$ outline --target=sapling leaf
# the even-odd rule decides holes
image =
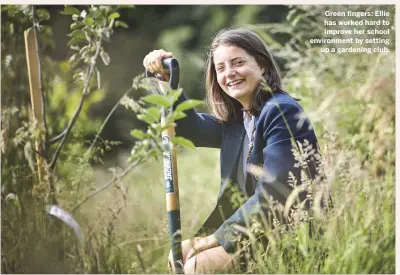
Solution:
[[[153,94],[154,95],[147,95],[141,99],[149,103],[162,106],[165,107],[169,107],[172,105],[170,101],[165,96]]]
[[[202,100],[189,99],[181,103],[176,107],[176,111],[183,111],[194,108],[204,103],[203,102]]]
[[[96,67],[96,76],[98,89],[100,90],[101,84],[101,79],[100,72]]]
[[[74,46],[79,44],[83,44],[81,43],[86,41],[81,39],[76,38],[72,38],[67,44],[67,46]]]
[[[117,12],[113,12],[115,13],[110,14],[108,17],[109,20],[119,18],[120,16],[121,15]]]
[[[184,112],[180,111],[177,111],[177,110],[173,112],[170,118],[171,123],[172,122],[186,117],[187,116]]]
[[[168,97],[171,98],[173,104],[174,103],[178,100],[178,99],[182,92],[182,89],[178,89],[176,90],[170,90],[168,93]]]
[[[108,27],[110,29],[112,29],[115,21],[114,19],[111,19],[109,24]]]
[[[5,201],[13,200],[17,199],[17,197],[14,193],[10,193],[6,196]]]
[[[140,130],[135,129],[131,131],[130,134],[140,140],[141,140],[145,139],[148,135],[142,131]]]
[[[103,51],[101,51],[100,55],[105,65],[108,66],[110,62],[110,58],[107,52]]]
[[[146,110],[145,112],[154,117],[156,121],[160,120],[160,116],[161,116],[159,109],[156,107],[151,107],[147,109]]]
[[[118,27],[128,28],[129,27],[125,22],[121,20],[118,20],[115,22],[115,26]]]
[[[86,10],[82,10],[80,14],[80,17],[85,18],[87,14],[87,11]]]
[[[70,32],[67,36],[79,39],[83,39],[82,40],[86,39],[84,32],[80,29],[76,29],[77,30],[73,30],[71,33]]]
[[[69,61],[67,62],[71,63],[75,61],[77,56],[77,54],[73,54],[69,59]]]
[[[161,131],[163,131],[170,128],[173,128],[177,125],[174,123],[170,122],[164,125],[163,126],[161,129]]]
[[[38,9],[37,8],[36,13],[40,20],[48,20],[50,19],[50,15],[48,11],[49,10],[43,9]]]
[[[84,20],[85,25],[92,25],[93,23],[93,18],[89,16],[86,16]]]
[[[25,143],[24,150],[24,155],[26,159],[28,162],[29,166],[32,171],[35,171],[35,166],[34,153],[31,142],[29,141]]]
[[[187,148],[194,150],[195,150],[195,146],[191,140],[181,137],[172,137],[171,139],[172,143],[177,144],[175,145],[180,145]]]
[[[146,122],[147,124],[151,124],[157,121],[154,119],[155,118],[147,114],[140,114],[136,116],[138,117],[137,118],[142,121]]]
[[[61,14],[67,15],[71,15],[75,14],[76,15],[80,15],[81,12],[76,8],[71,6],[66,6],[62,12],[61,10]]]
[[[70,29],[73,30],[74,30],[83,26],[84,26],[84,23],[80,21],[77,21],[75,22],[70,25]]]

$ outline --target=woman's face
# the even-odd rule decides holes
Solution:
[[[218,83],[224,92],[233,98],[239,101],[245,109],[249,109],[254,91],[259,85],[265,70],[259,66],[254,58],[241,48],[241,47],[220,45],[215,49],[213,57]]]

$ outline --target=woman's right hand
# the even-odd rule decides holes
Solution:
[[[162,60],[166,58],[173,58],[174,56],[172,52],[167,52],[162,49],[158,49],[160,50],[155,50],[146,55],[143,61],[143,65],[147,71],[148,71],[154,74],[157,73],[164,75],[165,73],[164,69],[162,65]]]

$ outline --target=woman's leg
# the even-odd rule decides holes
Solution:
[[[183,241],[182,244],[182,251],[183,259],[183,263],[184,265],[186,261],[186,257],[188,253],[193,247],[194,241],[198,239],[200,239],[203,237],[195,237],[197,238],[188,239]],[[175,267],[173,263],[172,250],[170,250],[168,258],[168,266],[175,275],[176,271],[175,273]]]
[[[187,261],[184,265],[184,274],[200,274],[223,273],[242,273],[239,266],[238,257],[235,256],[226,252],[223,247],[220,246],[205,250],[194,256]]]

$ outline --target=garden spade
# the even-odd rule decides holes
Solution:
[[[162,132],[162,142],[164,150],[163,156],[164,166],[164,174],[166,198],[166,205],[168,216],[168,223],[172,253],[176,273],[180,274],[183,273],[183,260],[181,242],[181,231],[180,212],[179,195],[177,167],[176,148],[171,142],[171,138],[175,136],[175,128],[168,128]],[[177,89],[179,82],[179,66],[178,61],[174,58],[167,58],[162,61],[162,65],[169,73],[169,85],[171,89]],[[168,110],[161,115],[161,126],[165,125],[167,122],[165,116]],[[153,77],[157,76],[146,70],[146,77]]]

